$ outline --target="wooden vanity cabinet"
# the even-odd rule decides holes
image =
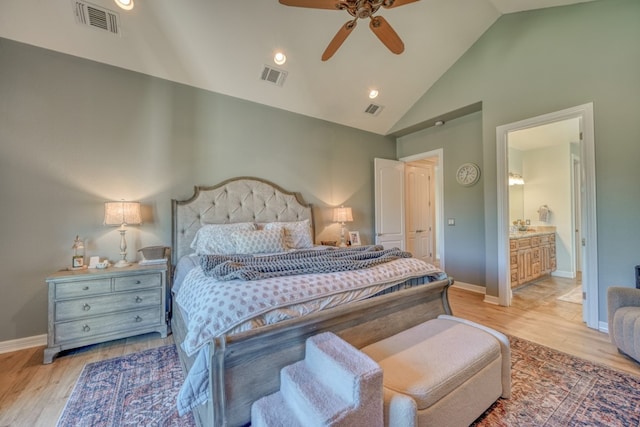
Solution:
[[[532,281],[544,275],[549,274],[556,269],[555,233],[546,233],[527,236],[528,235],[510,238],[510,268],[511,272],[510,276],[512,288]]]

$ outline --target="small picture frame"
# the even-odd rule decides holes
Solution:
[[[360,236],[358,231],[349,231],[349,238],[351,246],[360,246],[361,244]]]
[[[77,255],[72,257],[72,268],[79,268],[83,267],[84,261],[84,257],[82,256]]]

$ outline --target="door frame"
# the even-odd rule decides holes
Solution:
[[[496,127],[496,142],[497,162],[496,166],[497,194],[498,262],[498,300],[500,305],[510,306],[512,294],[510,286],[509,238],[508,161],[508,133],[566,119],[579,118],[582,137],[580,142],[581,158],[581,167],[583,182],[582,212],[583,262],[583,287],[586,291],[585,305],[587,326],[598,330],[599,322],[598,306],[599,302],[598,286],[596,198],[595,141],[594,133],[593,102]]]
[[[444,230],[444,189],[443,182],[444,154],[444,149],[441,148],[397,159],[404,163],[408,163],[429,158],[437,158],[437,165],[434,169],[434,174],[435,180],[434,184],[435,194],[435,227],[436,225],[435,241],[441,270],[445,271],[445,253]]]

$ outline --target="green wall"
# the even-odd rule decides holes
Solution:
[[[399,138],[397,142],[398,159],[442,148],[443,167],[444,217],[444,249],[445,271],[457,281],[481,286],[485,286],[485,255],[483,178],[482,123],[482,113],[478,112],[450,121],[439,127],[434,127]],[[479,182],[469,187],[464,187],[457,184],[455,176],[458,166],[468,162],[476,163],[481,169],[481,177]],[[449,227],[447,219],[455,219],[455,225]]]
[[[78,235],[87,242],[87,254],[118,259],[119,233],[102,225],[104,200],[140,200],[144,207],[142,227],[130,227],[127,236],[129,259],[135,259],[137,249],[145,246],[171,243],[170,200],[190,198],[194,185],[211,185],[234,176],[254,176],[267,179],[285,188],[301,192],[306,201],[314,205],[317,239],[337,240],[340,226],[331,222],[331,206],[342,204],[353,206],[354,221],[349,228],[360,231],[364,244],[373,241],[373,157],[396,158],[393,139],[217,94],[0,38],[0,244],[0,342],[46,334],[47,320],[47,294],[44,280],[47,275],[70,264],[72,240]]]
[[[634,266],[640,263],[640,255],[637,249],[640,237],[637,219],[640,208],[640,169],[637,165],[640,154],[640,59],[640,2],[636,0],[601,0],[571,6],[550,8],[502,16],[415,105],[397,124],[392,131],[398,131],[453,110],[482,101],[482,148],[483,152],[486,273],[487,294],[496,296],[498,283],[496,205],[496,126],[592,102],[594,102],[598,245],[599,319],[606,322],[606,288],[613,284],[630,286],[634,285]]]

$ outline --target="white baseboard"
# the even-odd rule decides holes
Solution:
[[[599,321],[598,328],[599,331],[607,334],[609,333],[608,328],[608,322]]]
[[[466,283],[464,282],[454,281],[454,284],[451,286],[458,288],[470,291],[476,293],[485,294],[486,292],[486,288],[482,286]]]
[[[462,289],[472,292],[481,294],[485,295],[484,298],[484,302],[490,304],[499,305],[499,301],[498,297],[486,295],[486,287],[462,282],[455,281],[452,287],[456,287]]]
[[[0,343],[0,354],[5,353],[21,350],[34,347],[42,346],[47,344],[47,334],[23,338],[1,342]]]
[[[575,279],[575,275],[573,272],[569,271],[563,271],[557,270],[553,272],[552,271],[551,276],[556,277],[571,279]]]

